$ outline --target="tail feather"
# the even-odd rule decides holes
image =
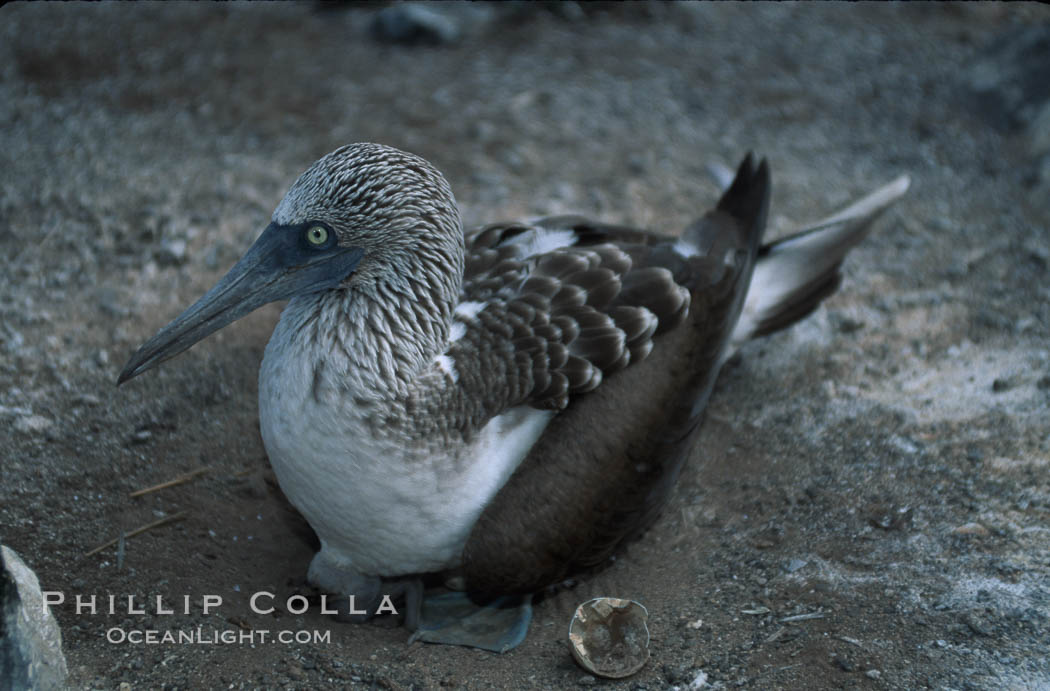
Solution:
[[[740,246],[747,248],[749,252],[757,252],[765,227],[770,203],[771,189],[770,173],[767,161],[763,158],[756,167],[753,154],[749,152],[738,167],[737,173],[732,183],[723,193],[716,207],[717,211],[727,214],[737,224],[743,236],[738,241]]]
[[[846,254],[866,236],[875,220],[908,190],[910,179],[906,175],[899,178],[834,214],[806,227],[792,235],[761,247],[741,316],[732,335],[731,342],[733,351],[748,339],[764,335],[786,327],[811,313],[821,301],[834,292],[841,280],[840,268]]]
[[[763,158],[756,167],[753,154],[749,152],[740,164],[731,184],[725,189],[716,207],[687,227],[675,244],[675,251],[682,257],[702,256],[723,257],[728,250],[744,250],[750,258],[757,255],[769,210],[771,191],[771,178],[768,162]],[[750,279],[749,274],[742,277],[745,281]]]

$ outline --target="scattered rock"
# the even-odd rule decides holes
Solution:
[[[968,628],[976,635],[984,637],[988,637],[992,635],[992,629],[983,621],[972,614],[966,617],[965,622]]]
[[[126,306],[120,302],[120,298],[115,295],[114,291],[108,291],[105,295],[101,296],[98,304],[100,311],[109,316],[120,319],[125,319],[131,315],[131,310]]]
[[[101,399],[96,395],[88,393],[79,393],[73,397],[72,402],[73,405],[82,406],[96,406],[101,404]]]
[[[905,454],[910,455],[916,455],[921,451],[921,447],[912,440],[906,437],[899,435],[894,435],[888,440],[891,446]]]
[[[867,512],[869,522],[872,526],[883,530],[890,531],[903,529],[910,523],[912,515],[912,508],[908,506],[899,507],[881,504],[875,504],[868,507]]]
[[[690,691],[698,691],[708,685],[708,676],[703,670],[698,670],[697,673],[689,684],[687,688]]]
[[[665,683],[665,687],[677,688],[681,689],[691,682],[692,677],[693,666],[689,664],[667,664],[662,667],[663,679]]]
[[[0,615],[2,619],[0,643],[0,688],[48,690],[65,688],[65,680],[68,673],[66,661],[62,651],[61,632],[50,610],[44,607],[38,578],[12,549],[0,545],[0,559],[3,571],[0,575]]]
[[[582,21],[586,19],[587,15],[580,3],[572,0],[568,0],[554,3],[541,3],[542,7],[561,19],[571,22]]]
[[[1044,245],[1039,244],[1034,240],[1030,240],[1024,245],[1030,259],[1034,262],[1038,264],[1040,268],[1046,268],[1050,267],[1050,248]],[[1048,116],[1046,126],[1047,131],[1046,136],[1050,139],[1050,118]],[[1050,115],[1050,104],[1047,105],[1046,112]],[[1046,148],[1050,149],[1050,143],[1048,143]]]
[[[1007,378],[996,378],[992,384],[992,391],[996,393],[1001,393],[1012,389],[1015,385],[1013,381]]]
[[[400,3],[385,8],[376,14],[371,29],[373,34],[377,39],[388,42],[410,45],[428,44],[437,45],[452,43],[460,37],[459,25],[450,16],[423,5],[411,3]]]
[[[4,347],[6,351],[13,353],[17,353],[23,348],[25,341],[23,334],[17,331],[8,328],[7,334],[4,337]]]
[[[15,428],[19,431],[30,434],[44,432],[52,426],[53,421],[40,415],[32,414],[20,416],[14,423]]]
[[[865,322],[843,315],[839,312],[829,313],[829,320],[838,331],[843,334],[850,334],[859,331],[865,327]]]
[[[966,536],[986,537],[990,534],[989,530],[981,524],[975,522],[971,522],[957,527],[952,532],[957,535]]]
[[[296,660],[290,660],[287,664],[287,668],[285,672],[290,679],[297,681],[302,681],[306,676],[303,668]]]
[[[186,242],[180,239],[166,240],[154,251],[153,257],[159,266],[177,266],[185,263],[187,256],[187,251]]]
[[[855,663],[845,657],[835,656],[834,661],[840,669],[846,672],[854,672],[857,668]]]

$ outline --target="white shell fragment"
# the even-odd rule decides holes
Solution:
[[[649,632],[646,624],[648,615],[646,608],[636,601],[617,598],[599,597],[578,605],[569,627],[569,641],[572,654],[577,663],[592,674],[609,678],[622,678],[637,673],[649,659]]]

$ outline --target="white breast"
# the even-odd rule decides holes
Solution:
[[[387,430],[370,430],[353,403],[353,396],[313,398],[313,366],[303,344],[297,341],[296,332],[283,316],[266,350],[260,373],[260,426],[265,447],[283,491],[319,535],[325,555],[335,563],[348,563],[363,574],[388,576],[443,570],[457,565],[469,532],[483,508],[510,476],[543,431],[554,413],[524,407],[512,409],[490,421],[467,448],[427,450],[406,446],[404,438]]]

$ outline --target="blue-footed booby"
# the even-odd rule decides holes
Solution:
[[[420,157],[378,144],[352,144],[322,157],[295,181],[259,238],[218,284],[134,353],[117,380],[127,381],[266,303],[289,299],[265,351],[258,379],[261,436],[281,488],[318,534],[321,548],[308,568],[308,581],[325,591],[374,605],[394,588],[407,593],[407,626],[420,626],[420,574],[441,574],[477,601],[533,593],[607,561],[617,547],[650,525],[692,450],[705,406],[722,363],[746,340],[789,326],[814,310],[840,283],[840,266],[848,250],[862,240],[874,219],[907,189],[908,177],[900,178],[833,216],[779,241],[763,244],[771,184],[768,164],[746,157],[714,208],[674,237],[568,215],[492,225],[464,233],[451,187],[439,171]],[[524,635],[519,632],[483,647],[506,648]]]

